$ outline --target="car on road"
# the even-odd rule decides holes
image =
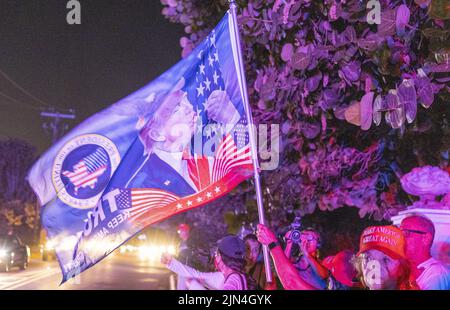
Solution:
[[[8,272],[12,267],[18,267],[23,270],[27,268],[30,260],[30,250],[29,246],[23,243],[18,236],[12,235],[7,235],[5,236],[0,236],[0,271],[4,272]]]

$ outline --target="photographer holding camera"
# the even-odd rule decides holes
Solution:
[[[321,280],[324,282],[323,287],[319,287],[314,283],[319,282],[319,279],[312,281],[311,279],[316,277],[321,278],[317,275],[312,277],[308,274],[312,274],[314,268],[323,272],[322,267],[316,258],[309,258],[314,263],[309,263],[309,260],[305,258],[305,261],[309,264],[304,269],[299,271],[295,264],[291,261],[295,260],[291,258],[290,252],[286,255],[281,246],[275,234],[265,225],[259,224],[257,232],[258,241],[262,244],[268,246],[279,278],[285,290],[310,290],[325,289],[325,281]],[[291,241],[291,247],[293,246],[292,237],[300,242],[300,246],[304,248],[303,252],[308,253],[309,257],[313,257],[312,252],[317,251],[317,243],[315,246],[312,239],[307,242],[309,238],[305,231],[303,239],[306,241],[301,242],[303,233],[293,227],[294,229],[290,232],[288,236]],[[311,242],[311,246],[307,244]],[[328,271],[326,271],[327,275],[328,277]]]
[[[300,276],[307,282],[314,287],[321,290],[326,289],[326,281],[329,275],[329,271],[323,266],[319,260],[319,250],[321,241],[320,234],[313,229],[309,228],[301,230],[301,222],[299,217],[296,217],[294,221],[291,225],[291,229],[285,234],[286,246],[284,252],[285,254],[295,266],[298,271]]]

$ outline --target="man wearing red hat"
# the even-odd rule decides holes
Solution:
[[[322,265],[329,270],[330,274],[328,281],[327,290],[346,290],[359,287],[359,282],[355,280],[357,276],[357,271],[352,263],[354,254],[351,250],[343,250],[333,256],[329,256],[322,261]]]
[[[373,226],[365,229],[362,234],[360,240],[360,248],[357,257],[356,267],[359,272],[360,279],[364,287],[373,290],[417,289],[416,283],[411,283],[409,278],[410,274],[410,270],[409,265],[406,259],[404,250],[405,246],[405,239],[400,229],[394,226]]]

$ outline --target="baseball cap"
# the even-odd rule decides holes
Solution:
[[[360,240],[360,247],[359,251],[357,255],[369,250],[374,249],[378,250],[391,257],[395,259],[405,258],[405,254],[404,250],[405,244],[405,240],[403,234],[399,228],[395,226],[389,225],[387,226],[372,226],[365,229],[362,234]]]
[[[245,256],[245,244],[243,240],[238,237],[234,235],[229,235],[224,237],[217,242],[217,246],[220,253],[231,258],[237,259],[241,259],[243,260]]]
[[[343,250],[336,254],[337,255],[327,257],[322,263],[323,266],[328,269],[336,280],[345,285],[349,287],[353,287],[357,283],[353,280],[357,277],[357,272],[352,263],[353,254],[355,254],[350,250]]]

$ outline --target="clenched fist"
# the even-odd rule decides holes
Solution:
[[[210,95],[205,105],[205,108],[208,114],[208,118],[222,124],[235,124],[239,120],[240,116],[238,112],[233,104],[230,99],[226,91],[220,90],[214,90]]]
[[[277,242],[277,239],[275,235],[267,226],[260,224],[258,224],[257,227],[257,237],[259,242],[264,245],[267,245],[273,242]]]

